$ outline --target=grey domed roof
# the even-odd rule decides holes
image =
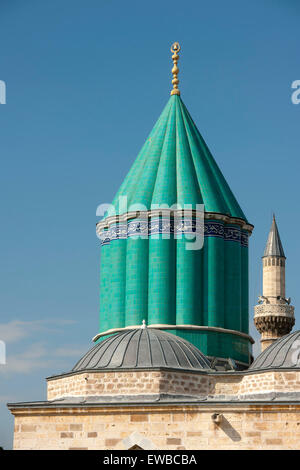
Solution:
[[[300,330],[289,334],[277,340],[262,352],[250,366],[249,370],[266,369],[284,368],[295,369],[295,368],[300,369]]]
[[[157,329],[147,328],[138,328],[140,329],[128,330],[116,334],[99,343],[86,353],[73,368],[71,372],[93,369],[115,369],[158,368],[189,369],[197,370],[210,369],[210,364],[207,358],[193,345],[189,342],[172,334]]]

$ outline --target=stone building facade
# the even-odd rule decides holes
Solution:
[[[46,409],[42,406],[25,410],[21,408],[13,410],[16,419],[14,445],[14,449],[28,449],[97,450],[101,449],[112,450],[120,450],[131,449],[135,444],[143,449],[177,450],[200,449],[230,449],[247,450],[300,449],[300,405],[300,404],[255,403],[241,404],[204,403],[200,404],[132,405],[88,406],[54,407]],[[223,414],[220,424],[214,422],[211,417],[216,413]]]
[[[85,355],[70,373],[47,378],[47,402],[20,403],[8,405],[15,417],[14,449],[129,449],[135,446],[144,449],[300,449],[300,369],[298,365],[300,338],[300,332],[296,332],[281,339],[261,354],[248,370],[243,371],[211,369],[203,356],[195,351],[196,347],[168,333],[158,330],[141,328],[127,334],[121,333],[99,344]],[[162,355],[153,362],[154,350],[159,343],[162,347]],[[145,367],[136,368],[141,358]],[[183,362],[188,359],[190,366]]]

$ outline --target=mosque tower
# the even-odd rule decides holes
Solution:
[[[136,327],[145,320],[148,327],[165,330],[189,341],[211,358],[225,359],[232,358],[242,369],[249,366],[253,339],[249,336],[248,287],[248,238],[254,228],[248,221],[182,100],[178,86],[178,65],[180,46],[175,42],[171,48],[173,64],[173,87],[169,100],[113,201],[113,209],[108,211],[97,225],[97,233],[101,241],[100,304],[100,330],[93,340],[98,342],[119,331]],[[204,245],[202,249],[188,249],[186,239],[178,237],[179,233],[186,237],[195,234],[201,215],[203,219]],[[170,210],[176,203],[181,207],[188,205],[190,209],[183,219],[181,210]],[[199,205],[204,205],[202,215],[198,209]]]
[[[262,351],[279,338],[291,332],[295,323],[294,314],[294,307],[290,305],[291,298],[286,299],[285,284],[285,264],[286,260],[274,214],[273,214],[273,219],[267,242],[262,260],[263,270],[263,295],[259,297],[260,304],[255,307],[254,322],[257,329],[261,335],[261,347]]]

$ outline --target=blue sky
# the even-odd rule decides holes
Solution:
[[[0,336],[7,344],[7,366],[0,366],[0,445],[8,448],[12,446],[13,421],[5,406],[6,402],[45,399],[45,376],[70,369],[83,352],[91,346],[91,338],[98,332],[100,246],[95,234],[96,208],[99,203],[110,202],[169,97],[171,75],[170,44],[178,40],[182,47],[179,65],[182,98],[216,159],[249,220],[256,227],[250,241],[250,315],[251,333],[257,338],[252,326],[253,307],[261,290],[261,258],[274,210],[287,257],[287,292],[296,307],[297,328],[300,324],[297,307],[300,303],[299,282],[299,174],[300,170],[299,143],[300,106],[291,103],[292,82],[300,78],[299,37],[300,3],[296,0],[213,0],[162,1],[80,0],[0,0],[0,77],[7,85],[7,104],[0,106],[1,161],[0,188],[1,193]]]

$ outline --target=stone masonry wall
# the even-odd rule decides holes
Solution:
[[[245,374],[201,374],[165,371],[135,371],[129,372],[120,371],[116,372],[105,372],[83,373],[48,380],[48,400],[71,396],[123,395],[154,394],[161,393],[191,395],[208,395],[217,397],[219,395],[241,395],[276,392],[300,392],[300,371],[291,372],[287,371],[269,371],[261,373]]]
[[[213,383],[209,376],[201,374],[196,374],[176,372],[156,371],[133,371],[131,372],[120,371],[116,372],[106,372],[84,373],[48,380],[48,392],[47,399],[51,400],[63,397],[72,396],[118,395],[123,394],[129,395],[167,393],[192,395],[207,394],[212,390]]]
[[[198,406],[172,406],[130,407],[66,408],[14,409],[15,419],[15,428],[14,449],[127,449],[123,441],[137,431],[158,449],[180,450],[195,449],[300,449],[300,405],[251,405],[245,404],[238,406],[231,405],[227,406],[205,404]],[[220,425],[214,424],[211,417],[215,412],[224,414]]]
[[[300,392],[300,371],[291,372],[287,371],[271,371],[258,374],[249,374],[244,376],[239,388],[239,395],[256,394],[270,392]]]

